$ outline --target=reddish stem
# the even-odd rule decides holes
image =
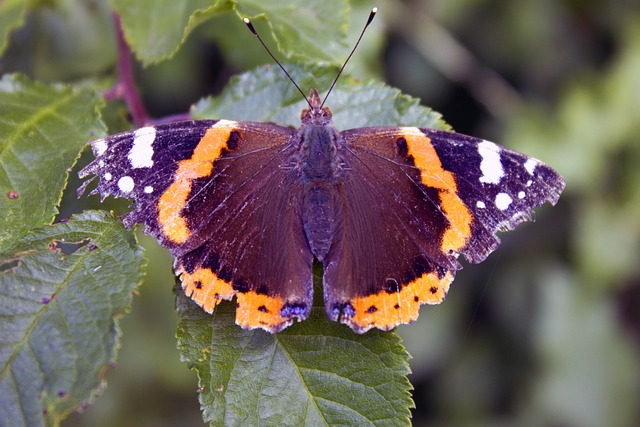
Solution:
[[[151,120],[147,113],[141,98],[136,88],[134,78],[134,74],[131,49],[125,39],[120,18],[115,12],[113,16],[116,33],[118,60],[117,68],[118,74],[118,79],[114,86],[104,94],[105,99],[109,100],[114,99],[124,99],[128,107],[131,114],[133,123],[135,127],[140,127],[150,122]]]

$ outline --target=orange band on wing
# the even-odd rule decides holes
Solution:
[[[225,148],[235,122],[220,121],[208,129],[195,148],[191,158],[180,161],[178,169],[175,174],[173,182],[160,198],[158,204],[158,222],[164,235],[172,242],[178,244],[184,243],[190,237],[190,231],[185,220],[181,215],[181,211],[185,207],[192,188],[192,183],[195,179],[210,176],[212,172],[214,160],[220,157],[222,149]]]
[[[183,289],[186,295],[203,308],[207,313],[212,313],[221,300],[231,300],[235,294],[237,298],[236,323],[244,329],[262,328],[273,333],[278,332],[293,321],[283,318],[280,313],[284,305],[283,300],[279,297],[272,297],[251,291],[245,293],[234,290],[231,284],[219,278],[208,268],[198,268],[191,274],[179,268],[175,271],[180,277]]]
[[[251,291],[246,293],[237,293],[236,323],[244,329],[252,329],[260,327],[274,333],[282,329],[284,324],[290,321],[283,318],[280,314],[284,304],[281,298],[268,296]]]
[[[409,150],[408,154],[413,156],[415,166],[421,170],[421,180],[424,185],[440,190],[440,200],[443,212],[451,224],[443,236],[441,245],[443,252],[458,251],[464,247],[471,234],[472,215],[457,193],[457,185],[453,174],[443,169],[442,164],[429,138],[417,128],[402,128],[402,135],[405,139]]]
[[[218,278],[209,268],[197,268],[192,274],[178,268],[176,272],[180,277],[183,290],[187,296],[203,308],[206,312],[211,313],[222,299],[231,300],[236,292],[232,287],[230,283]]]
[[[418,318],[420,304],[438,304],[443,301],[454,278],[454,272],[448,271],[446,275],[441,278],[434,272],[424,274],[419,278],[402,287],[401,291],[389,293],[385,290],[365,297],[356,297],[351,302],[355,313],[352,317],[341,319],[342,323],[346,323],[360,334],[374,327],[384,330],[389,330],[398,325],[410,323]]]

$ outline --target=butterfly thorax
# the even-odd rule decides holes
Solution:
[[[303,179],[311,182],[318,181],[326,183],[335,179],[337,164],[336,156],[337,152],[336,145],[339,135],[336,129],[330,126],[303,125],[298,133],[300,140],[301,171],[303,175]]]
[[[300,163],[304,180],[312,181],[319,181],[326,183],[334,179],[337,165],[336,153],[337,151],[336,144],[340,133],[333,127],[331,119],[332,115],[328,107],[323,108],[317,91],[312,89],[309,98],[309,108],[302,111],[301,119],[302,125],[297,134],[300,154]]]

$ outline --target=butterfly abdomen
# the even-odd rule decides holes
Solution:
[[[303,220],[306,234],[311,251],[318,260],[322,261],[330,249],[335,231],[336,221],[336,203],[334,191],[328,185],[316,184],[311,183],[306,186],[304,194],[303,211]]]

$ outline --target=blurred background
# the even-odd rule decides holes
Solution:
[[[422,308],[418,323],[398,328],[410,353],[415,405],[413,420],[415,426],[640,426],[640,3],[634,0],[473,0],[353,1],[350,12],[352,44],[373,5],[381,10],[346,72],[360,79],[381,79],[439,111],[456,131],[486,138],[536,157],[560,171],[568,185],[557,206],[537,209],[536,222],[524,224],[503,237],[503,245],[481,265],[469,265],[458,274],[444,305]],[[195,375],[179,360],[175,338],[176,322],[170,257],[150,239],[140,234],[149,261],[148,276],[121,327],[124,333],[117,366],[106,374],[107,388],[94,404],[65,421],[62,426],[202,426]],[[99,79],[106,89],[113,81],[117,52],[109,2],[97,0],[31,1],[24,25],[12,32],[0,65],[1,73],[20,71],[40,81],[80,82]],[[243,45],[235,35],[247,31],[234,14],[226,13],[197,27],[174,58],[136,71],[144,102],[153,117],[184,113],[201,97],[218,93],[232,75],[271,61],[258,45]],[[123,103],[111,102],[104,113],[112,131],[127,127],[127,112]],[[76,182],[72,177],[61,216],[99,205],[96,200],[75,201]],[[110,208],[123,210],[126,203]]]

